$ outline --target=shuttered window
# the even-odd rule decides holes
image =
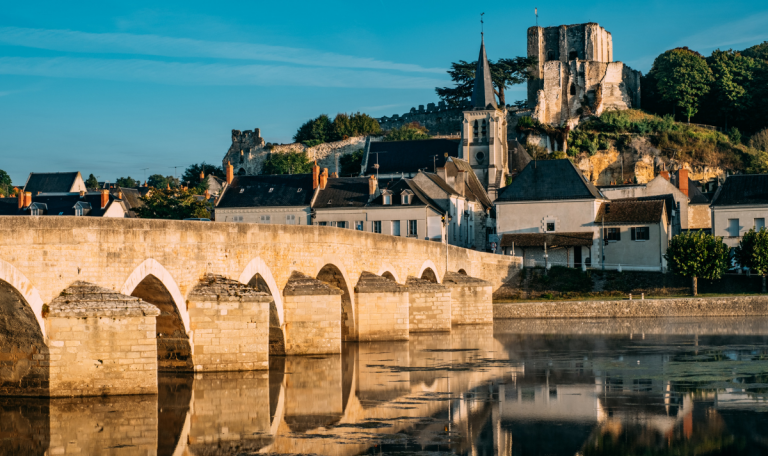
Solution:
[[[634,227],[630,229],[631,233],[631,239],[634,241],[644,241],[650,239],[649,232],[649,227]]]
[[[621,239],[621,233],[619,228],[608,228],[604,229],[604,239],[607,241],[620,241]]]

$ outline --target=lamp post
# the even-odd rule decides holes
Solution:
[[[445,261],[446,261],[445,265],[445,269],[446,275],[448,272],[448,226],[452,219],[452,216],[449,214],[447,214],[442,217],[442,222],[444,230],[445,242],[446,247],[445,248],[446,252]]]

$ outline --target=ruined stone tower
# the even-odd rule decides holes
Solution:
[[[507,173],[507,115],[506,108],[497,106],[488,61],[482,39],[476,71],[472,97],[469,108],[463,112],[459,157],[468,161],[480,180],[484,185],[491,200],[495,200],[498,190],[505,184],[504,180]]]
[[[606,110],[618,110],[640,107],[640,73],[619,62],[613,62],[613,46],[611,33],[595,23],[549,27],[532,27],[527,30],[527,55],[537,59],[538,64],[534,71],[535,78],[528,82],[528,105],[534,109],[534,118],[549,125],[574,127],[582,117],[591,114],[599,115]]]

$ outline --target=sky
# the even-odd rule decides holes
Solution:
[[[112,182],[127,175],[140,180],[152,174],[179,175],[186,166],[204,161],[219,165],[231,142],[231,130],[259,129],[267,142],[288,143],[301,123],[322,113],[364,112],[376,117],[408,112],[411,107],[438,101],[433,88],[451,84],[446,72],[452,61],[477,59],[480,39],[480,13],[484,13],[485,43],[490,60],[526,54],[526,29],[535,24],[534,7],[539,9],[539,26],[597,22],[613,34],[614,58],[646,74],[658,54],[675,47],[687,46],[707,55],[714,49],[742,49],[768,40],[768,1],[740,1],[548,2],[426,2],[254,2],[148,1],[102,2],[8,2],[0,12],[0,168],[9,173],[15,185],[23,185],[30,172],[78,171]],[[526,98],[523,85],[508,91],[509,102]]]

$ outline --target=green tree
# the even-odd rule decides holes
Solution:
[[[768,173],[768,152],[762,150],[756,149],[748,149],[749,157],[749,164],[746,170],[747,173],[752,174],[764,174]]]
[[[739,265],[746,267],[762,276],[762,293],[768,292],[766,285],[766,275],[768,275],[768,232],[763,226],[758,232],[754,228],[744,234],[739,244],[735,250],[735,258]]]
[[[348,176],[352,177],[359,176],[361,172],[362,163],[364,156],[364,149],[360,149],[350,154],[343,155],[338,159],[341,167],[341,176]]]
[[[144,203],[144,206],[135,208],[135,211],[139,218],[168,219],[179,220],[187,218],[210,218],[210,210],[211,206],[209,202],[201,199],[191,190],[183,190],[180,188],[176,188],[169,190],[156,188],[151,191],[145,196],[140,198]]]
[[[286,153],[272,153],[263,164],[261,174],[269,175],[282,174],[296,174],[311,173],[312,169],[313,163],[308,160],[307,155],[303,152],[288,152]]]
[[[753,46],[743,51],[742,50],[742,54],[748,57],[750,57],[756,60],[768,61],[768,41],[764,41],[763,43]]]
[[[128,176],[129,177],[121,177],[117,179],[116,184],[118,186],[128,188],[136,187],[140,186],[140,183]]]
[[[713,79],[712,72],[702,55],[685,47],[667,51],[656,58],[650,71],[657,84],[657,93],[665,100],[672,102],[675,106],[680,107],[687,116],[689,122],[691,117],[696,114],[701,99],[710,89],[710,85]]]
[[[430,139],[430,137],[426,128],[422,126],[417,122],[413,122],[411,123],[405,124],[400,127],[390,130],[386,135],[383,140],[386,141],[419,140]]]
[[[727,130],[729,116],[747,107],[751,102],[751,94],[748,89],[753,76],[753,70],[756,62],[751,58],[731,50],[727,51],[715,50],[710,57],[706,59],[713,76],[711,88],[714,105],[718,107],[724,118],[725,127]]]
[[[99,187],[99,185],[96,177],[92,174],[90,174],[88,178],[85,182],[86,188],[93,189],[95,189]]]
[[[692,279],[692,294],[697,297],[697,279],[702,278],[710,280],[719,279],[728,267],[728,260],[729,248],[722,242],[722,238],[707,234],[702,231],[688,232],[673,237],[664,256],[668,263],[669,269],[675,274]]]
[[[217,177],[224,179],[225,177],[225,172],[221,167],[206,163],[204,160],[202,163],[190,165],[183,173],[181,179],[182,182],[188,182],[190,187],[198,187],[200,183],[200,173],[202,172],[206,177],[211,174]]]
[[[4,170],[0,169],[0,194],[8,197],[11,193],[12,182],[10,176]]]
[[[301,142],[317,140],[318,141],[325,142],[329,141],[333,133],[332,129],[333,125],[328,115],[323,114],[314,119],[311,119],[304,123],[297,131],[293,138],[295,142]]]
[[[494,92],[498,99],[498,103],[501,107],[506,105],[505,90],[517,84],[521,84],[531,77],[532,69],[538,61],[534,58],[524,57],[517,57],[512,59],[501,59],[496,62],[489,61],[489,67],[491,71],[491,78],[494,88]],[[435,89],[438,96],[443,100],[452,105],[458,105],[471,98],[474,84],[477,62],[467,62],[462,60],[451,64],[451,69],[447,71],[456,87],[439,87]]]
[[[350,115],[343,113],[337,114],[332,123],[332,132],[330,140],[335,141],[342,140],[349,137],[381,134],[381,128],[377,120],[366,114],[358,112]]]
[[[147,182],[148,186],[157,189],[165,189],[168,187],[175,188],[180,186],[178,179],[172,176],[163,176],[159,174],[153,174],[148,178]]]
[[[768,128],[766,128],[756,133],[750,138],[749,145],[751,147],[763,151],[768,152]]]

